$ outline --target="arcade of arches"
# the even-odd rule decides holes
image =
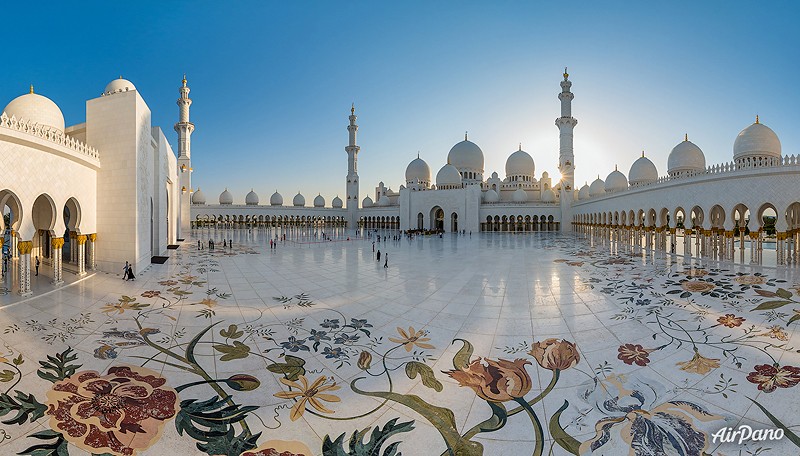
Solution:
[[[36,275],[37,263],[39,276],[49,277],[52,284],[58,286],[64,283],[64,272],[70,272],[83,277],[88,269],[95,270],[95,250],[97,233],[81,234],[81,213],[80,202],[70,197],[62,207],[58,208],[51,196],[45,193],[38,196],[29,208],[24,206],[14,192],[6,189],[0,192],[0,206],[3,214],[0,241],[2,248],[2,268],[0,268],[0,279],[7,290],[14,290],[25,296],[32,294],[31,285],[32,277]],[[34,229],[32,239],[25,239],[19,230],[26,222],[31,223]]]
[[[250,215],[197,215],[195,220],[192,223],[192,228],[286,228],[294,227],[303,228],[344,228],[348,225],[344,216],[304,216],[282,215],[271,216],[267,215],[252,216]]]
[[[680,207],[672,209],[627,210],[608,212],[600,212],[576,215],[573,220],[573,229],[590,240],[614,249],[650,250],[674,253],[725,261],[734,261],[745,262],[745,255],[749,250],[749,262],[762,264],[766,244],[774,244],[777,265],[796,264],[800,259],[800,202],[794,202],[785,207],[777,208],[768,202],[752,211],[747,205],[738,204],[728,211],[718,204],[706,209],[697,206],[686,209]]]

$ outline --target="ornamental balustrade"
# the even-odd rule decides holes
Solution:
[[[41,125],[24,119],[17,119],[16,116],[9,117],[4,112],[0,118],[0,127],[32,135],[49,141],[99,161],[99,152],[94,148],[81,141],[50,127]]]

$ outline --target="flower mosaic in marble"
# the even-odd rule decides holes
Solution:
[[[284,242],[270,250],[268,231],[201,231],[181,245],[164,265],[154,265],[131,282],[102,273],[54,292],[0,307],[0,454],[53,455],[402,455],[776,455],[799,455],[800,365],[796,327],[800,318],[800,279],[794,269],[763,268],[628,252],[613,254],[574,237],[550,233],[425,237],[377,243],[389,255],[388,268],[374,258],[371,240],[338,238],[326,243]],[[779,440],[722,441],[711,436],[740,426],[781,431]],[[234,240],[233,247],[197,250],[197,237],[205,244],[209,236]]]

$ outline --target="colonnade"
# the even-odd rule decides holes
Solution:
[[[735,227],[731,231],[720,228],[705,229],[701,228],[685,229],[667,226],[606,224],[598,223],[573,222],[573,231],[584,236],[593,243],[608,246],[613,252],[626,251],[639,252],[643,250],[664,253],[669,253],[723,261],[735,261],[744,262],[749,259],[749,263],[763,264],[764,243],[768,239],[764,228],[748,232],[745,227]],[[800,262],[800,229],[791,229],[783,232],[777,232],[775,236],[777,265],[792,265]],[[683,235],[683,252],[677,251],[677,235]],[[749,241],[750,249],[745,248],[745,240]],[[749,249],[749,258],[745,256]]]

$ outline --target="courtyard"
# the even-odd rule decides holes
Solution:
[[[593,454],[658,454],[797,454],[795,386],[800,380],[800,356],[796,347],[795,323],[800,317],[800,285],[794,270],[685,260],[682,256],[653,256],[590,246],[573,235],[489,233],[393,239],[394,231],[358,238],[337,232],[328,241],[291,232],[272,250],[273,230],[197,230],[161,265],[154,264],[131,282],[103,272],[41,296],[8,301],[0,310],[1,355],[0,446],[3,454],[113,454],[357,454],[356,449],[412,455],[466,454],[470,455]],[[717,431],[742,425],[761,431],[744,440]],[[389,237],[373,245],[376,235]]]

